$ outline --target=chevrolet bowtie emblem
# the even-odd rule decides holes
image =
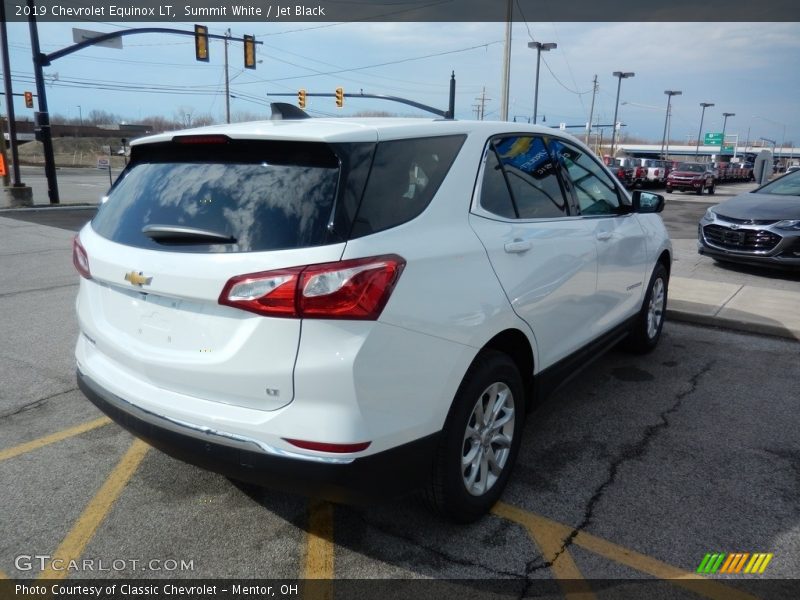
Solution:
[[[153,278],[151,277],[144,276],[142,272],[131,271],[124,276],[124,279],[129,282],[133,285],[139,287],[150,284]]]

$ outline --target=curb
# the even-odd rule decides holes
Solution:
[[[732,330],[800,341],[800,333],[777,325],[733,319],[667,308],[666,315],[667,319],[677,321],[710,326]]]

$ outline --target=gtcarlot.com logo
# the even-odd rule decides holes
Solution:
[[[773,553],[748,553],[707,553],[697,569],[697,573],[706,574],[763,574],[773,557]]]
[[[35,570],[43,571],[47,570],[56,571],[81,572],[118,571],[194,571],[194,560],[158,559],[141,560],[137,559],[111,559],[85,558],[78,560],[66,560],[46,555],[19,555],[15,557],[14,565],[17,569],[24,572]]]

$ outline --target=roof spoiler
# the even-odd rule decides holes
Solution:
[[[271,120],[295,120],[311,118],[306,112],[297,107],[292,104],[279,102],[270,103],[271,111]]]

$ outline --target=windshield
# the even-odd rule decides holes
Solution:
[[[704,165],[692,163],[681,163],[677,170],[682,171],[694,172],[703,173],[706,169]]]
[[[795,196],[800,196],[800,171],[793,171],[783,176],[768,183],[753,191],[756,193],[766,193],[778,195]]]

